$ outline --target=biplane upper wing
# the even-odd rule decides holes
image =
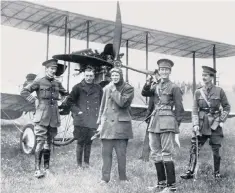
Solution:
[[[117,33],[119,33],[118,29],[120,29],[120,21],[119,23],[107,20],[92,17],[57,9],[26,1],[1,1],[1,24],[4,25],[47,34],[49,26],[49,33],[58,36],[65,36],[65,19],[71,33],[71,38],[82,40],[89,40],[91,42],[95,42],[105,44],[112,43],[113,39],[113,34],[116,23],[119,27],[117,29]],[[192,53],[195,52],[195,58],[213,58],[213,46],[216,46],[216,58],[235,56],[235,46],[229,44],[213,41],[191,37],[142,27],[125,24],[122,24],[121,46],[125,46],[128,39],[128,48],[145,51],[147,46],[149,52],[159,53],[182,57],[192,57]],[[148,45],[146,45],[146,39],[144,38],[148,33]],[[83,33],[86,28],[88,33]]]

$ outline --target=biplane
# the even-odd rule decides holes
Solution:
[[[147,75],[152,75],[153,71],[148,70],[148,53],[153,52],[182,57],[192,57],[193,71],[193,93],[196,89],[195,66],[195,58],[213,58],[213,66],[216,70],[216,58],[235,56],[235,46],[223,43],[200,39],[141,27],[124,24],[122,24],[119,3],[117,5],[116,22],[86,16],[56,9],[29,2],[21,1],[1,1],[1,15],[2,17],[1,24],[13,27],[47,34],[47,38],[46,59],[48,59],[49,45],[49,35],[65,36],[65,53],[52,56],[60,61],[67,62],[67,88],[69,91],[70,77],[70,62],[78,64],[77,75],[82,74],[84,66],[91,65],[96,69],[96,81],[104,87],[109,81],[108,73],[111,68],[118,66],[126,69],[126,81],[129,81],[128,70],[132,70]],[[15,95],[6,93],[1,93],[1,119],[16,119],[23,115],[21,114],[35,111],[34,105],[30,104],[19,95]],[[72,124],[70,115],[65,115],[62,119],[61,131],[56,138],[54,142],[55,145],[65,145],[72,142],[71,131]],[[146,50],[146,70],[141,70],[128,66],[128,49]],[[33,134],[33,124],[29,123],[22,128],[21,143],[22,148],[25,153],[32,153],[35,145],[35,138]],[[143,120],[146,114],[147,104],[132,104],[132,112],[134,120]],[[70,42],[71,38],[87,41],[87,49],[70,53]],[[89,49],[89,41],[101,43],[108,45],[111,43],[113,46],[113,53],[104,50],[101,54],[96,50]],[[119,53],[122,46],[126,46],[126,65],[123,65],[121,59],[124,55]],[[191,122],[191,111],[186,109],[184,122]],[[63,74],[66,69],[61,69],[59,76]],[[229,117],[234,117],[235,113],[231,113]],[[140,39],[145,34],[146,40]],[[67,52],[67,42],[69,48]],[[216,84],[216,76],[214,82]]]

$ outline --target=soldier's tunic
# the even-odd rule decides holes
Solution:
[[[42,78],[37,80],[23,88],[21,92],[21,95],[26,98],[29,102],[34,103],[36,99],[36,97],[32,96],[31,93],[35,91],[36,91],[37,97],[39,101],[39,105],[36,108],[36,112],[34,118],[34,122],[36,123],[35,132],[37,141],[41,140],[45,141],[50,140],[57,134],[57,127],[59,127],[61,122],[58,107],[57,101],[59,100],[59,93],[63,96],[69,95],[67,94],[69,93],[65,90],[60,82],[52,78],[46,76]]]
[[[174,135],[179,133],[179,125],[183,117],[184,108],[182,102],[182,93],[179,87],[173,83],[169,80],[165,82],[158,82],[155,86],[151,88],[150,86],[146,85],[144,88],[146,96],[155,96],[155,106],[154,113],[151,119],[149,129],[148,128],[149,133],[150,145],[152,158],[156,163],[162,161],[162,159],[165,161],[170,161],[172,158],[172,153],[174,146]],[[173,107],[175,107],[175,111],[173,111]]]
[[[221,146],[221,142],[223,137],[223,131],[221,127],[219,125],[220,122],[225,122],[230,111],[230,106],[225,93],[223,89],[212,84],[210,87],[203,86],[203,87],[196,90],[195,92],[193,104],[192,115],[192,120],[193,126],[198,125],[200,129],[200,133],[203,135],[199,138],[199,145],[201,146],[206,142],[207,138],[210,138],[210,145],[212,145],[212,150],[213,148],[214,153],[218,152],[218,148]],[[203,92],[206,98],[206,99],[209,103],[210,107],[208,105],[201,94],[201,92]],[[222,106],[223,110],[223,111],[220,110],[220,106]]]

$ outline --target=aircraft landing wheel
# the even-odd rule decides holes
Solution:
[[[36,137],[34,133],[34,125],[32,124],[28,124],[23,127],[22,132],[20,136],[20,147],[23,153],[27,154],[31,154],[34,153],[36,145]]]
[[[56,146],[63,146],[67,145],[71,143],[75,140],[73,136],[73,129],[74,131],[73,120],[71,114],[71,113],[67,115],[61,115],[61,125],[58,129],[58,132],[54,139],[53,144]]]

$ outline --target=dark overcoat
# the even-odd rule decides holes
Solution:
[[[97,122],[99,111],[102,96],[103,92],[102,88],[100,85],[93,83],[89,85],[84,81],[86,80],[82,80],[81,82],[74,86],[72,90],[67,99],[66,103],[70,108],[72,113],[74,126],[85,127],[95,129],[98,127]]]

